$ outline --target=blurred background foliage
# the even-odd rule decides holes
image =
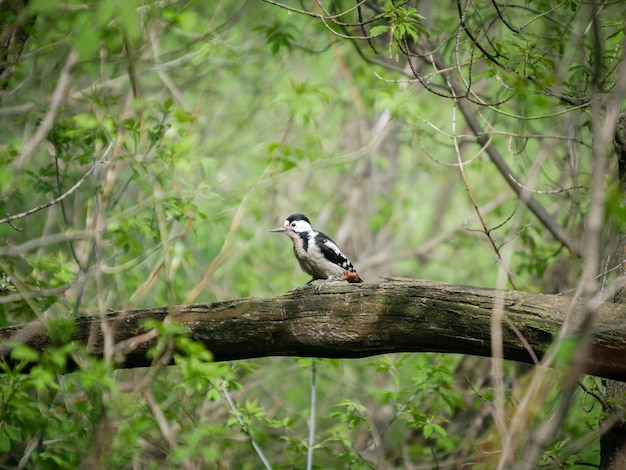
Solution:
[[[71,318],[122,309],[281,294],[309,280],[298,268],[288,240],[270,233],[289,213],[302,212],[343,247],[367,283],[388,275],[422,278],[452,283],[558,293],[574,289],[582,263],[521,203],[468,127],[448,85],[458,81],[491,146],[498,149],[518,180],[575,242],[585,245],[583,219],[589,207],[592,131],[587,107],[596,82],[605,103],[615,85],[623,56],[624,8],[619,2],[600,2],[596,10],[602,50],[595,56],[588,5],[574,0],[497,8],[488,1],[459,2],[458,7],[435,2],[291,2],[284,6],[258,1],[233,2],[34,0],[0,4],[3,25],[20,25],[29,37],[0,98],[0,217],[22,213],[75,190],[54,205],[0,225],[0,327],[44,319],[61,339],[71,332]],[[0,464],[5,468],[217,468],[306,467],[312,359],[272,358],[216,365],[208,352],[165,325],[162,337],[175,340],[181,352],[174,367],[116,371],[113,359],[95,360],[72,343],[41,353],[20,346],[13,355],[22,365],[3,368],[0,413]],[[315,449],[316,468],[493,468],[501,445],[491,417],[495,397],[488,360],[440,354],[397,354],[358,360],[315,360],[318,397]],[[598,421],[603,415],[596,379],[586,378],[565,422],[537,463],[553,469],[599,465]],[[559,402],[557,372],[546,374],[528,415],[527,438]],[[503,387],[507,411],[516,409],[530,381],[526,369],[509,363]],[[608,160],[606,250],[615,243],[610,220],[623,220],[614,161]],[[73,374],[57,375],[70,356],[82,366]],[[608,280],[616,263],[607,250],[602,280]],[[441,71],[436,55],[453,71],[452,78]],[[510,283],[501,283],[500,269],[508,271]],[[404,57],[413,49],[413,71]],[[36,357],[39,364],[29,370],[25,364]],[[486,225],[481,227],[472,197]]]

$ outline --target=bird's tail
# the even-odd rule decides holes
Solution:
[[[345,280],[349,283],[362,283],[363,281],[355,271],[347,271],[345,276]]]

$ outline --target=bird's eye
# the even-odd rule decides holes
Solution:
[[[293,227],[295,227],[296,226],[296,222],[292,222],[291,225]]]

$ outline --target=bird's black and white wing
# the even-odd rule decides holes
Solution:
[[[346,270],[354,270],[353,266],[347,257],[339,248],[334,241],[324,234],[319,231],[315,237],[324,258],[334,264]]]

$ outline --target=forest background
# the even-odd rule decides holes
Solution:
[[[268,232],[293,212],[303,212],[346,251],[366,283],[395,276],[612,301],[624,282],[620,251],[626,217],[622,203],[626,159],[620,160],[621,109],[626,89],[623,55],[625,6],[619,1],[450,2],[332,1],[292,2],[80,1],[34,0],[0,2],[2,65],[0,77],[0,327],[40,320],[58,343],[44,352],[13,343],[12,362],[0,363],[0,466],[7,468],[499,468],[611,468],[611,458],[601,454],[601,438],[623,424],[624,387],[584,375],[571,387],[569,374],[470,356],[435,354],[386,354],[358,360],[273,358],[214,363],[209,352],[171,324],[148,324],[159,331],[152,367],[120,371],[114,366],[121,358],[89,356],[88,346],[69,343],[75,317],[125,309],[279,295],[309,280],[298,268],[287,239]],[[73,373],[63,374],[69,360],[79,365]],[[163,368],[164,355],[178,364]],[[594,321],[592,307],[582,323]]]

